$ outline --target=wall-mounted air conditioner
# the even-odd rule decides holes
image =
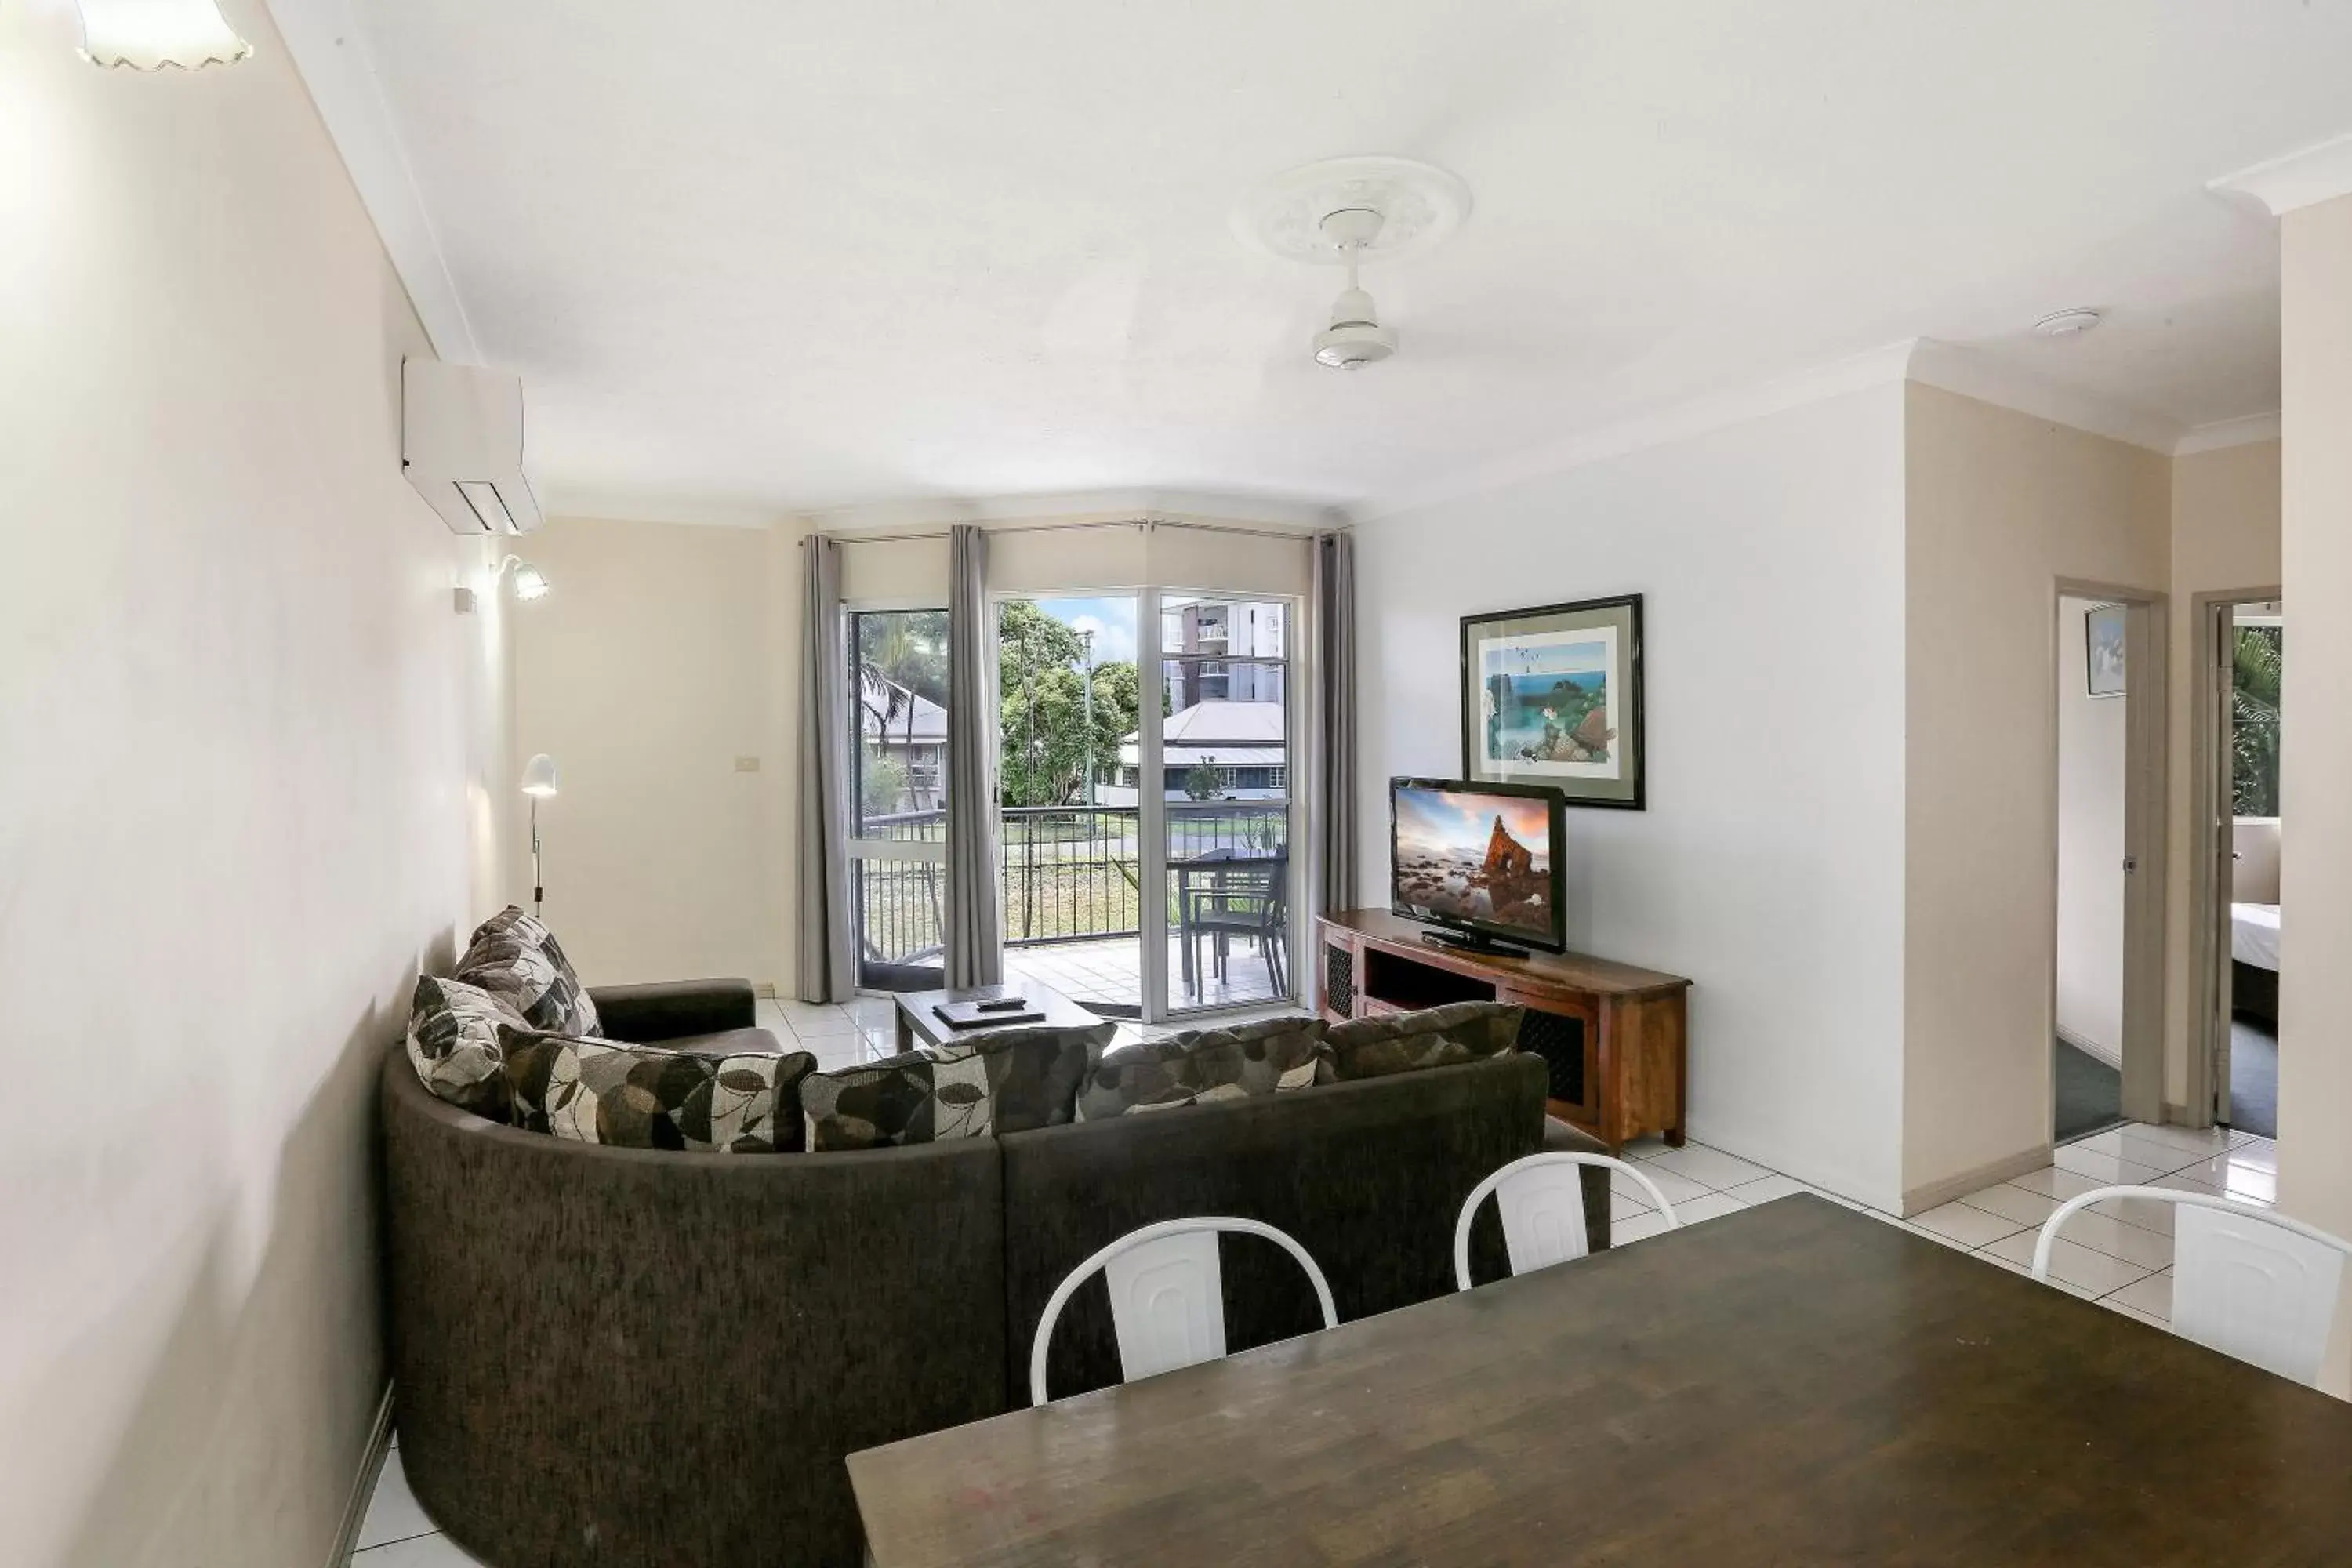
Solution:
[[[539,528],[544,516],[522,470],[525,409],[519,378],[488,369],[409,357],[403,365],[404,470],[409,481],[457,534],[520,534]]]

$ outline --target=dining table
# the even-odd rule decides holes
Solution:
[[[1586,1258],[1194,1366],[851,1455],[847,1464],[875,1568],[1067,1564],[1412,1565],[1989,1565],[2322,1564],[2352,1563],[2352,1406],[1864,1212],[1801,1192]]]

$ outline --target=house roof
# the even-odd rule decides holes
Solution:
[[[944,745],[947,734],[947,715],[943,708],[898,683],[867,674],[859,703],[861,733],[871,737],[880,730],[876,709],[880,708],[891,714],[883,744]],[[894,698],[887,701],[877,689],[886,689]],[[903,704],[912,703],[911,729],[908,713]]]
[[[1186,764],[1213,760],[1223,765],[1278,765],[1285,761],[1285,710],[1282,703],[1205,700],[1169,715],[1163,722],[1163,756],[1167,764]],[[1140,765],[1139,731],[1123,738],[1119,759],[1125,765]]]

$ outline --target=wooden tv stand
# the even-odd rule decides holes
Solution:
[[[1547,1110],[1605,1142],[1614,1153],[1631,1140],[1654,1131],[1676,1147],[1685,1142],[1687,1037],[1685,978],[1578,953],[1509,958],[1424,942],[1427,927],[1381,910],[1362,910],[1323,916],[1317,924],[1324,1016],[1333,1022],[1470,1000],[1497,1000],[1527,1008],[1519,1047],[1544,1058],[1551,1072]]]

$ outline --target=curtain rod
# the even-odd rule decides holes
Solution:
[[[1323,530],[1307,531],[1264,528],[1171,520],[1129,519],[1018,524],[983,529],[989,533],[1018,533],[1126,528],[1148,531],[1163,528],[1282,539],[1309,543]],[[867,544],[939,540],[950,538],[950,531],[944,529],[904,533],[865,535],[828,535],[843,545]]]

